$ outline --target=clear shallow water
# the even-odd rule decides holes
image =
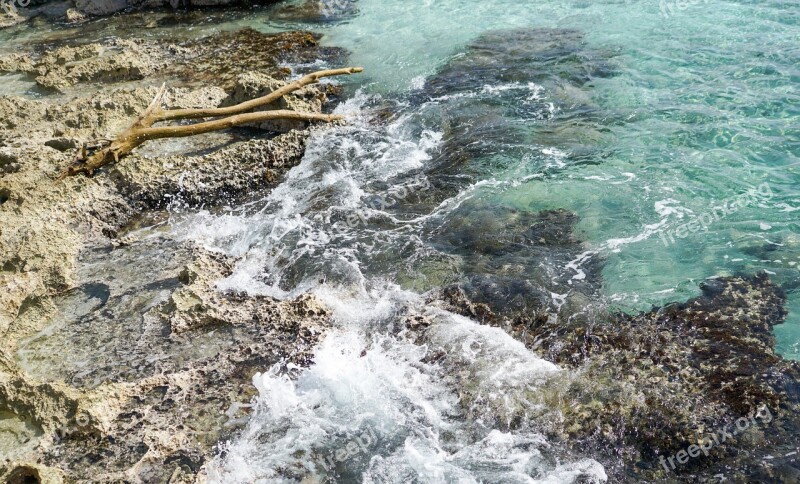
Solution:
[[[593,78],[564,101],[563,93],[547,92],[543,95],[558,105],[563,120],[577,103],[590,105],[604,115],[576,133],[561,125],[550,137],[556,153],[565,153],[560,170],[510,186],[486,187],[481,197],[522,211],[564,206],[580,216],[579,228],[597,255],[605,259],[603,293],[624,308],[640,309],[696,295],[698,281],[716,275],[767,270],[790,291],[790,308],[796,308],[799,258],[797,201],[800,145],[798,82],[800,78],[800,11],[794,2],[708,1],[684,6],[653,1],[539,2],[494,1],[486,2],[440,1],[387,2],[376,0],[363,0],[356,4],[357,14],[348,6],[340,22],[310,26],[326,33],[326,42],[351,49],[353,63],[367,67],[368,91],[390,95],[419,87],[422,81],[464,50],[464,46],[488,30],[530,27],[578,29],[591,50],[613,54],[614,76]],[[666,245],[654,227],[673,231],[716,206],[766,182],[772,195]],[[780,352],[791,358],[799,357],[800,315],[792,310],[786,324],[776,330]],[[519,179],[526,160],[522,159],[490,174],[493,179]],[[286,24],[264,21],[263,28],[284,28]]]
[[[450,360],[435,368],[413,367],[420,349],[391,334],[406,315],[424,311],[416,294],[454,281],[478,288],[485,277],[506,296],[516,290],[508,279],[532,281],[539,291],[518,290],[556,310],[602,264],[602,285],[583,289],[624,310],[639,310],[697,295],[699,282],[710,276],[766,270],[789,291],[789,320],[776,330],[779,352],[797,359],[800,328],[797,291],[800,256],[797,207],[800,55],[797,7],[789,3],[708,2],[663,15],[657,2],[389,2],[362,0],[322,23],[306,24],[253,18],[250,24],[260,29],[309,28],[326,32],[325,42],[352,50],[351,63],[366,67],[366,75],[345,81],[361,93],[339,111],[352,114],[352,125],[318,137],[302,164],[290,173],[287,184],[264,200],[222,217],[203,213],[175,218],[179,233],[244,258],[236,273],[220,286],[283,297],[304,290],[314,290],[334,307],[340,329],[319,352],[316,364],[294,385],[270,373],[256,378],[261,405],[246,433],[217,462],[218,479],[244,482],[308,463],[303,452],[333,453],[346,446],[349,438],[373,429],[380,446],[353,453],[337,470],[339,475],[371,481],[489,482],[568,481],[576,476],[560,474],[566,464],[600,481],[605,473],[584,456],[561,456],[564,462],[546,462],[539,428],[546,427],[547,414],[529,413],[530,426],[507,434],[491,426],[466,434],[451,403],[464,383],[436,379],[460,367]],[[529,214],[564,208],[579,216],[574,232],[587,242],[577,250],[505,253],[490,242]],[[524,51],[552,40],[557,47],[551,63],[539,61],[523,74],[488,73],[475,79],[460,79],[458,71],[480,57],[481,37],[492,30],[553,28],[537,40],[508,44],[507,57],[525,63]],[[478,386],[506,374],[503,391],[554,378],[539,360],[537,374],[470,372]],[[488,405],[488,422],[515,410]],[[359,370],[357,382],[346,374],[322,374],[338,367]],[[367,355],[355,352],[348,335],[355,329]],[[393,114],[387,126],[373,120],[388,106]],[[453,340],[425,341],[429,348],[452,347]],[[494,334],[505,352],[516,343]],[[515,70],[512,63],[494,66],[500,71]],[[498,305],[515,303],[516,299],[500,296]],[[476,339],[477,327],[463,328]],[[485,353],[472,361],[490,362]],[[382,364],[368,362],[374,352]]]

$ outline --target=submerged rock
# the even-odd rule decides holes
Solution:
[[[276,7],[271,16],[274,18],[287,21],[320,22],[320,23],[333,22],[345,20],[354,16],[358,13],[357,4],[357,0],[306,0],[301,3],[291,3]]]
[[[587,47],[583,33],[577,30],[537,28],[522,29],[493,31],[482,35],[468,46],[465,55],[457,56],[438,73],[426,82],[426,91],[433,97],[451,94],[455,92],[473,92],[486,86],[493,88],[521,83],[534,82],[538,84],[555,86],[567,84],[580,87],[595,78],[614,75],[614,68],[610,61],[614,54],[608,51],[596,50]]]
[[[752,277],[739,276],[713,279],[702,285],[703,295],[684,303],[670,305],[637,315],[614,314],[588,306],[584,317],[567,319],[533,315],[504,324],[507,331],[549,360],[575,370],[575,377],[551,381],[543,393],[521,399],[516,419],[531,415],[523,410],[529,398],[549,400],[552,406],[561,409],[558,416],[542,416],[545,429],[579,451],[594,454],[620,482],[667,480],[714,482],[720,472],[738,481],[782,481],[800,471],[793,457],[797,450],[794,436],[800,427],[800,370],[796,362],[785,361],[774,352],[773,326],[782,323],[786,315],[784,293],[763,274]],[[448,308],[491,324],[502,325],[503,316],[485,305],[473,303],[459,293],[448,294]],[[698,457],[676,461],[676,454],[696,445]],[[505,409],[501,420],[514,422]]]
[[[548,210],[538,213],[516,210],[501,206],[474,208],[467,202],[443,225],[434,231],[433,242],[439,249],[457,256],[462,262],[460,269],[462,280],[457,284],[446,287],[442,293],[443,297],[470,317],[515,331],[511,325],[529,319],[548,318],[551,313],[566,319],[583,310],[563,303],[568,299],[597,297],[601,282],[602,261],[598,259],[586,267],[579,279],[561,270],[587,249],[573,232],[578,217],[566,209]]]
[[[419,104],[427,122],[444,133],[442,148],[436,155],[430,169],[434,183],[454,194],[467,184],[492,177],[497,171],[523,164],[526,171],[520,176],[536,173],[542,174],[605,157],[609,122],[624,122],[624,116],[601,107],[592,99],[591,80],[615,75],[615,50],[590,47],[580,31],[564,29],[526,28],[494,31],[482,35],[455,55],[412,96],[412,102]]]

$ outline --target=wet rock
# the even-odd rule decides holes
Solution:
[[[583,317],[567,319],[532,315],[520,327],[516,321],[504,329],[549,360],[574,370],[573,377],[549,382],[541,392],[550,395],[550,404],[562,410],[557,419],[542,416],[547,431],[581,452],[594,454],[620,482],[637,482],[664,479],[711,482],[719,472],[738,481],[769,480],[798,472],[792,457],[797,448],[793,437],[800,426],[800,367],[775,354],[772,327],[785,319],[785,295],[765,274],[749,277],[741,276],[711,279],[702,286],[703,295],[684,303],[677,303],[636,315],[614,314],[578,299],[573,305],[587,304]],[[746,428],[711,446],[707,457],[702,454],[673,468],[665,468],[660,457],[671,457],[693,445],[707,444],[713,436],[732,429],[744,416],[749,422]],[[445,294],[449,308],[495,326],[503,317],[484,304],[472,302],[461,292]]]
[[[209,37],[191,40],[180,45],[190,53],[187,61],[172,66],[169,71],[182,79],[194,82],[204,82],[230,89],[235,85],[238,76],[246,72],[260,72],[278,79],[285,79],[290,71],[284,67],[278,66],[303,64],[310,65],[320,61],[333,65],[341,65],[346,54],[344,49],[320,46],[320,35],[309,32],[298,31],[264,34],[249,28],[236,31],[219,33]]]
[[[510,324],[525,326],[525,321],[551,313],[569,317],[568,312],[578,308],[562,307],[562,299],[570,294],[596,295],[601,283],[601,260],[587,267],[579,279],[570,274],[564,274],[563,268],[585,251],[584,245],[574,236],[573,229],[578,217],[566,210],[549,210],[538,213],[520,211],[500,206],[495,207],[473,208],[468,203],[445,224],[435,231],[434,243],[442,249],[459,256],[463,263],[461,270],[465,280],[443,291],[445,299],[460,307],[467,301],[484,306],[499,316],[491,323],[511,329]]]
[[[491,177],[496,170],[519,165],[522,159],[530,173],[544,173],[605,156],[606,127],[610,120],[622,118],[595,105],[584,87],[594,78],[614,76],[614,52],[609,49],[595,49],[586,42],[581,32],[567,29],[535,29],[527,28],[489,32],[479,37],[425,82],[425,86],[412,96],[412,102],[428,105],[423,111],[429,118],[427,122],[444,132],[442,148],[434,159],[433,182],[448,189],[453,194],[463,188],[464,184]],[[556,160],[552,159],[555,152],[563,154]]]
[[[280,6],[275,9],[273,14],[274,18],[286,21],[317,22],[322,23],[341,21],[352,17],[358,13],[357,4],[356,0],[307,0],[298,4],[289,4]]]
[[[468,46],[466,55],[456,57],[443,69],[426,83],[426,88],[434,97],[459,92],[481,90],[484,86],[495,87],[509,84],[534,82],[541,85],[552,84],[559,85],[566,82],[579,87],[594,78],[611,76],[614,72],[610,59],[614,53],[591,49],[587,46],[582,32],[568,29],[527,29],[503,30],[486,33]]]

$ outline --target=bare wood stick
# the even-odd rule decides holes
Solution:
[[[158,139],[192,136],[227,129],[245,124],[278,119],[286,119],[290,120],[331,122],[344,119],[344,116],[308,113],[286,110],[279,110],[251,113],[245,113],[211,121],[182,126],[169,126],[153,128],[138,128],[130,129],[122,134],[107,147],[76,163],[67,168],[58,178],[62,179],[67,176],[74,176],[81,173],[91,176],[95,170],[110,163],[118,161],[145,142]]]
[[[305,121],[312,121],[331,122],[344,119],[344,116],[309,113],[287,110],[275,110],[239,114],[220,119],[188,125],[178,126],[167,126],[143,129],[135,133],[137,140],[143,142],[157,139],[192,136],[227,129],[245,124],[278,119]]]
[[[267,95],[232,106],[222,108],[166,110],[155,113],[156,122],[170,120],[193,119],[199,118],[228,116],[253,110],[273,103],[285,95],[311,84],[317,83],[321,78],[342,75],[348,75],[363,72],[363,68],[357,67],[320,71],[306,75],[295,81],[286,85]]]
[[[353,67],[349,68],[320,71],[307,75],[267,95],[228,108],[201,109],[161,110],[160,105],[167,87],[163,83],[153,100],[133,124],[105,147],[88,155],[85,145],[75,161],[60,174],[59,179],[80,174],[90,176],[100,167],[117,161],[145,142],[157,139],[192,136],[227,129],[245,124],[278,119],[284,119],[311,122],[331,122],[343,119],[343,116],[300,112],[288,110],[279,110],[252,112],[248,111],[271,104],[285,95],[313,83],[324,77],[363,72],[362,68]],[[153,127],[156,122],[168,120],[191,119],[221,117],[223,118],[189,125]]]
[[[161,102],[166,91],[166,83],[162,83],[161,87],[154,98],[143,113],[139,117],[130,128],[141,127],[148,127],[155,123],[154,122],[151,117],[155,111],[160,110]]]

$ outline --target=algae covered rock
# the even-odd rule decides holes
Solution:
[[[710,482],[719,471],[741,480],[768,480],[797,473],[794,436],[800,427],[800,366],[775,354],[772,328],[785,320],[785,294],[765,274],[710,279],[701,286],[702,295],[683,303],[676,303],[636,315],[616,314],[605,309],[586,313],[582,319],[518,315],[510,321],[487,305],[471,301],[464,292],[451,290],[443,294],[448,308],[504,329],[549,360],[575,371],[570,378],[549,381],[542,391],[550,405],[561,409],[559,417],[544,416],[547,431],[564,439],[571,447],[595,454],[612,474],[627,482],[658,479],[701,480]],[[676,461],[676,455],[692,446],[704,449],[697,458]]]

